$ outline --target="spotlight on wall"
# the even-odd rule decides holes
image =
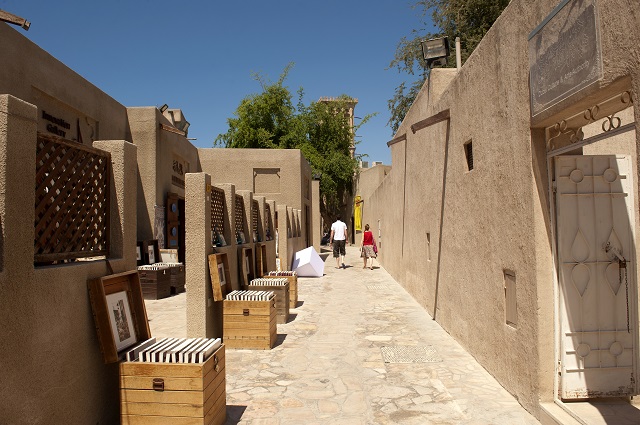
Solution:
[[[450,53],[450,49],[448,39],[447,37],[426,40],[421,42],[423,52],[423,56],[427,64],[427,68],[432,68],[435,66],[446,66],[448,57]]]
[[[168,105],[167,104],[163,104],[165,105],[162,105],[159,109],[161,113],[163,113],[168,109]]]
[[[187,134],[190,124],[188,121],[184,120],[184,121],[177,123],[177,128]]]
[[[12,14],[2,10],[0,10],[0,20],[12,24],[17,25],[28,31],[30,27],[31,23],[25,19]]]

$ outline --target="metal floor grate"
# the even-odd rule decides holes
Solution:
[[[381,347],[382,356],[385,363],[420,363],[441,362],[442,360],[438,355],[434,347],[430,346],[396,346],[388,347]]]

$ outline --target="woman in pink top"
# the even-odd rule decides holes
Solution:
[[[371,270],[373,270],[373,258],[376,258],[377,256],[374,250],[375,241],[372,233],[373,232],[369,231],[370,226],[366,223],[361,244],[361,256],[364,261],[363,269],[367,267],[367,259],[371,257]]]

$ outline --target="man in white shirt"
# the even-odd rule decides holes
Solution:
[[[336,221],[332,224],[331,228],[331,232],[329,241],[330,245],[333,241],[333,257],[336,258],[337,266],[336,268],[340,268],[341,264],[343,268],[346,268],[344,261],[344,257],[346,253],[345,247],[348,239],[347,227],[345,223],[340,220],[340,216],[336,216]]]

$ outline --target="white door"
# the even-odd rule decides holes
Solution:
[[[599,156],[558,156],[555,160],[555,171],[559,289],[561,385],[561,399],[576,399],[633,395],[635,384],[633,379],[635,328],[635,250],[633,234],[634,215],[633,211],[632,170],[629,157],[621,155],[603,155]]]

